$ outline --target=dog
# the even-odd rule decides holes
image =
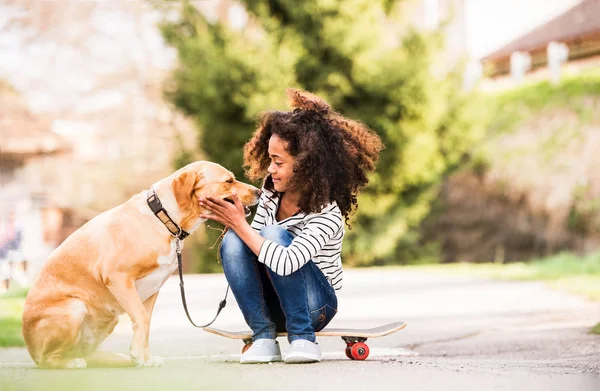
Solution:
[[[78,229],[51,253],[26,297],[23,315],[23,335],[31,358],[41,369],[133,366],[142,367],[162,365],[162,359],[149,353],[149,331],[152,312],[160,288],[178,266],[176,252],[184,234],[192,233],[205,220],[198,217],[201,213],[210,213],[199,205],[198,198],[211,196],[233,202],[231,196],[234,191],[248,213],[248,207],[258,203],[260,189],[236,180],[232,173],[216,163],[200,161],[190,164],[154,184],[150,190],[140,192],[124,203],[98,215]],[[130,348],[130,356],[97,351],[97,347],[109,336],[118,322],[118,316],[126,312],[131,319],[134,333]],[[157,200],[162,212],[156,210]]]

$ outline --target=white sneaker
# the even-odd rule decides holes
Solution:
[[[281,361],[282,359],[280,348],[278,342],[274,339],[259,339],[254,341],[251,347],[243,353],[240,359],[240,363],[244,364],[261,363],[265,363]]]
[[[321,361],[321,349],[317,343],[302,339],[298,339],[291,342],[291,350],[287,355],[285,359],[285,363],[310,363],[317,362]]]

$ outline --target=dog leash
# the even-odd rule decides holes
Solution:
[[[153,187],[147,193],[147,203],[154,214],[166,227],[176,241],[176,253],[178,264],[180,283],[180,288],[183,306],[187,316],[192,325],[198,328],[202,328],[210,326],[217,318],[221,311],[226,305],[226,301],[229,290],[229,284],[224,298],[219,304],[217,312],[213,320],[205,325],[199,326],[194,323],[189,314],[186,301],[184,287],[182,264],[181,243],[189,234],[173,221],[163,206]]]
[[[180,281],[180,288],[182,301],[184,309],[188,319],[192,325],[198,328],[204,328],[209,326],[214,323],[218,316],[222,310],[226,305],[226,301],[229,290],[229,284],[228,284],[225,296],[223,300],[219,304],[217,312],[214,318],[208,323],[204,325],[199,326],[195,324],[190,315],[188,311],[185,295],[184,286],[182,266],[181,241],[179,238],[176,238],[176,250],[178,265]]]

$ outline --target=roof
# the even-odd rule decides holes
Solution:
[[[32,114],[19,95],[10,87],[6,84],[0,81],[0,155],[35,155],[59,152],[70,149],[68,142],[62,137],[50,130],[50,122]]]
[[[584,0],[557,17],[549,21],[485,57],[484,61],[493,61],[508,57],[515,51],[531,51],[536,49],[545,48],[551,41],[566,42],[590,35],[600,34],[600,0]]]

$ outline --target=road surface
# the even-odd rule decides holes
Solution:
[[[350,361],[344,355],[344,343],[340,338],[327,337],[319,339],[324,355],[323,363],[303,365],[270,364],[264,365],[240,365],[238,361],[242,345],[240,341],[226,339],[192,328],[182,310],[177,276],[170,278],[160,292],[152,321],[150,344],[152,353],[163,357],[165,364],[162,368],[126,369],[89,369],[77,371],[46,371],[35,368],[25,349],[0,349],[0,389],[4,391],[23,390],[100,390],[104,391],[161,390],[376,390],[561,390],[600,391],[600,336],[588,334],[589,328],[600,320],[600,305],[553,289],[541,282],[494,281],[475,277],[449,276],[399,268],[346,270],[344,287],[339,294],[339,312],[330,327],[370,327],[397,320],[408,321],[407,328],[390,336],[368,340],[372,352],[366,362]],[[222,275],[187,275],[185,287],[191,314],[196,323],[205,322],[212,318],[227,286]],[[132,333],[130,321],[125,317],[101,348],[127,354]],[[235,330],[247,328],[231,294],[228,304],[213,327]],[[285,340],[280,338],[283,354],[290,347]]]

